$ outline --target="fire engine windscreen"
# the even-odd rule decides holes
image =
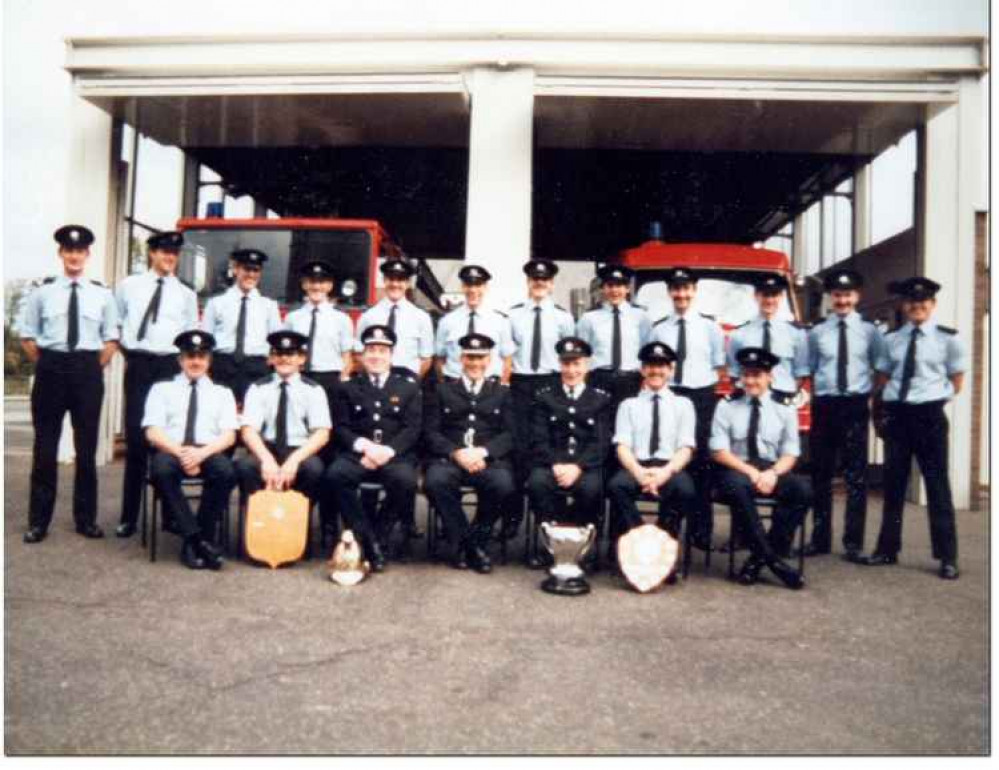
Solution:
[[[755,318],[759,313],[750,276],[744,277],[727,273],[725,278],[702,276],[697,285],[697,293],[693,303],[693,310],[712,316],[725,326],[737,326]],[[673,308],[665,280],[652,280],[641,283],[636,296],[637,303],[646,307],[653,322],[673,313]],[[781,299],[777,317],[791,321],[795,320],[786,292]]]
[[[226,289],[233,281],[229,256],[234,250],[250,248],[261,250],[268,256],[258,287],[262,294],[277,300],[283,306],[294,305],[302,299],[299,271],[304,263],[316,259],[326,261],[334,269],[334,295],[341,306],[363,305],[367,299],[371,241],[369,233],[363,230],[326,230],[279,228],[272,229],[240,228],[198,229],[185,231],[185,245],[178,276],[189,282],[202,298]],[[357,290],[350,298],[340,295],[340,289],[348,278],[356,282]]]

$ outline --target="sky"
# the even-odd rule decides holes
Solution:
[[[3,0],[3,280],[50,275],[58,266],[50,233],[63,222],[71,125],[66,120],[73,95],[69,77],[63,69],[65,35],[193,32],[197,31],[270,32],[315,12],[316,5],[299,0],[287,0],[276,9],[274,3],[227,3],[220,0],[177,0],[170,4],[130,4],[120,0]],[[728,14],[704,14],[704,4],[671,6],[668,28],[697,35],[709,19],[713,32],[742,27],[754,33],[787,34],[815,19],[839,34],[861,33],[859,18],[868,30],[934,27],[954,35],[980,27],[987,4],[982,0],[942,3],[935,0],[884,0],[876,5],[853,0],[832,4],[818,2],[774,3],[768,0],[753,5],[760,13],[747,18],[744,5],[734,0],[715,0],[712,5]],[[653,34],[666,24],[663,14],[650,14],[646,29],[629,25],[626,14],[617,14],[611,23],[602,4],[536,4],[514,0],[503,5],[502,11],[483,11],[482,28],[525,28],[549,23],[562,33],[595,34],[613,24],[621,26],[622,34]],[[381,29],[394,23],[400,30],[420,26],[440,30],[470,24],[464,5],[446,0],[437,3],[372,1],[363,14],[342,12],[358,5],[336,1],[325,5],[339,30]],[[179,211],[179,193],[155,180],[179,178],[179,152],[150,144],[142,156],[139,202],[142,216],[161,228],[169,226]],[[876,235],[894,232],[911,220],[911,195],[905,192],[913,161],[904,149],[883,162],[875,184],[874,227]],[[388,23],[384,14],[373,13],[374,6],[399,11]],[[636,1],[627,4],[661,10],[661,5]],[[864,9],[860,14],[844,13],[844,5]],[[563,13],[565,6],[574,9],[570,17]],[[781,13],[765,12],[770,4]]]

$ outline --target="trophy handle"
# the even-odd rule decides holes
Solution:
[[[578,557],[581,558],[589,552],[593,546],[596,538],[597,531],[595,526],[591,523],[586,526],[587,534],[585,543]]]
[[[541,541],[547,551],[553,555],[554,555],[554,550],[551,545],[549,530],[551,526],[549,522],[545,521],[540,524],[539,528],[541,535]]]

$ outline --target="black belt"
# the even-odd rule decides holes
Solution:
[[[158,360],[166,358],[172,358],[177,354],[173,353],[154,353],[146,351],[132,350],[125,350],[124,353],[126,359],[154,359]]]
[[[781,398],[786,399],[792,399],[796,396],[795,392],[784,391],[775,388],[771,388],[771,392]]]
[[[405,376],[409,376],[415,379],[419,378],[418,377],[417,373],[407,367],[397,366],[391,366],[390,372]]]
[[[238,362],[266,362],[268,356],[262,355],[244,355],[238,359],[235,353],[229,352],[222,352],[220,351],[215,354],[217,358],[226,357],[230,358]]]
[[[670,390],[679,395],[690,395],[713,394],[715,391],[715,384],[701,387],[675,386],[670,386]]]
[[[639,464],[643,467],[663,467],[669,464],[669,460],[655,459],[650,459],[646,460],[638,460]]]
[[[841,403],[855,401],[866,401],[870,398],[870,394],[846,394],[842,395],[829,395],[815,396],[815,403],[830,404]]]
[[[100,351],[87,350],[67,351],[60,351],[42,348],[39,348],[39,353],[41,357],[52,358],[58,358],[67,359],[80,358],[99,357]]]
[[[921,411],[929,411],[943,408],[948,403],[946,399],[916,403],[893,401],[887,401],[883,402],[886,409],[892,410],[918,412]]]
[[[511,379],[517,379],[530,381],[540,379],[550,379],[558,376],[558,373],[551,373],[527,374],[514,373],[511,375]]]
[[[602,368],[594,369],[592,373],[610,377],[619,378],[641,376],[640,372],[636,370],[626,370]]]

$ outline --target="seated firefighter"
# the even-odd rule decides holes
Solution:
[[[756,582],[764,564],[789,588],[800,589],[805,585],[800,573],[781,560],[780,556],[789,552],[793,533],[802,520],[812,500],[811,485],[805,477],[791,473],[800,453],[797,411],[786,396],[770,391],[771,371],[781,359],[762,348],[748,347],[738,351],[737,359],[741,369],[743,390],[735,390],[717,408],[713,419],[710,444],[713,460],[721,467],[714,479],[721,497],[732,509],[733,526],[738,526],[747,540],[751,552],[738,577],[740,584],[751,585]],[[764,529],[756,505],[757,496],[773,497],[777,502],[768,534]]]
[[[158,382],[152,387],[146,400],[142,423],[146,438],[153,449],[150,464],[151,481],[165,501],[165,516],[184,540],[180,555],[181,563],[192,569],[220,569],[222,565],[221,553],[207,541],[213,539],[222,513],[228,505],[236,477],[232,462],[225,452],[234,444],[238,421],[234,396],[229,388],[215,383],[208,377],[215,341],[210,333],[194,330],[182,332],[175,339],[181,372],[170,380]],[[197,516],[193,512],[180,484],[184,479],[197,477],[204,481]]]
[[[386,562],[383,547],[396,521],[410,521],[415,499],[417,476],[415,452],[422,425],[422,394],[415,377],[390,371],[396,335],[387,325],[371,325],[361,333],[361,370],[341,386],[334,408],[334,435],[337,457],[327,469],[323,478],[324,508],[336,505],[346,523],[361,543],[373,570],[379,572],[385,570]],[[384,485],[386,495],[380,522],[372,522],[357,497],[362,482],[374,482]]]
[[[688,398],[674,395],[667,385],[672,378],[676,354],[663,342],[651,342],[643,346],[639,354],[644,385],[639,394],[622,402],[618,410],[613,440],[621,466],[609,483],[608,492],[617,521],[616,532],[620,535],[643,523],[636,501],[645,494],[658,500],[658,524],[674,537],[678,535],[681,516],[693,514],[697,506],[696,492],[692,479],[685,470],[694,455],[696,419],[693,404]]]
[[[559,512],[569,495],[574,499],[572,523],[584,526],[589,523],[599,525],[603,503],[603,469],[610,444],[612,398],[605,390],[585,385],[592,348],[584,339],[566,336],[555,345],[560,363],[559,384],[538,391],[532,411],[531,430],[531,449],[534,466],[529,477],[528,488],[532,506],[539,521],[570,518]],[[544,566],[552,561],[547,552],[533,556],[531,566]]]
[[[428,451],[433,457],[427,465],[425,487],[429,499],[440,514],[448,537],[452,566],[459,569],[469,567],[482,574],[492,571],[487,548],[494,524],[510,501],[515,489],[511,456],[513,448],[514,417],[509,389],[487,377],[495,344],[493,339],[483,334],[471,333],[460,338],[462,375],[456,380],[441,383],[429,400],[425,413],[425,435]],[[475,487],[478,499],[477,513],[471,525],[466,519],[461,502],[461,487],[465,485]]]
[[[318,453],[328,442],[331,421],[325,392],[320,385],[299,374],[305,362],[307,338],[301,334],[287,329],[270,334],[267,338],[270,348],[269,361],[275,372],[253,383],[247,391],[241,422],[241,437],[249,452],[249,456],[235,461],[241,489],[246,497],[264,487],[270,490],[294,489],[306,495],[313,502],[317,500],[324,467]]]

